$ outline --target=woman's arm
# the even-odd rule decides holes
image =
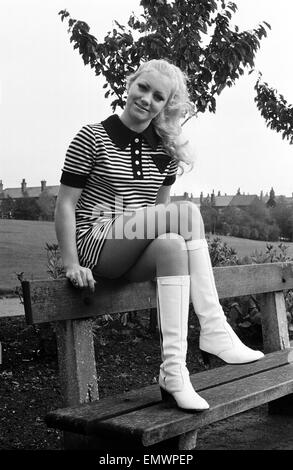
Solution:
[[[166,186],[162,185],[159,189],[157,194],[156,201],[156,205],[159,204],[166,204],[170,203],[170,194],[171,186]]]
[[[71,281],[76,280],[77,282],[76,287],[89,287],[94,290],[95,281],[94,281],[91,270],[80,266],[78,256],[76,244],[76,230],[75,207],[83,189],[71,187],[61,184],[60,187],[56,203],[55,214],[55,224],[56,234],[66,275]]]

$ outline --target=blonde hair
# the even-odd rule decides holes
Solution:
[[[144,72],[156,69],[155,70],[170,78],[172,85],[171,92],[167,102],[162,110],[153,120],[153,124],[157,133],[162,139],[163,145],[168,153],[179,161],[179,166],[184,171],[183,167],[180,163],[182,162],[193,167],[194,153],[188,144],[188,140],[182,136],[182,131],[181,120],[188,115],[194,114],[194,104],[190,101],[187,86],[188,79],[186,74],[178,67],[164,59],[153,59],[141,64],[136,72],[127,77],[127,90],[135,80]]]

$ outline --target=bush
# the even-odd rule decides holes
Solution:
[[[239,262],[236,251],[232,248],[227,245],[227,243],[222,241],[220,237],[215,237],[211,239],[208,235],[206,238],[208,243],[212,266],[223,266],[234,265],[239,264]]]
[[[240,226],[239,236],[243,238],[249,239],[251,236],[251,231],[249,227],[245,226],[241,227]]]

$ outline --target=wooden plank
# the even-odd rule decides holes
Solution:
[[[155,283],[150,281],[141,283],[128,283],[125,281],[99,281],[94,295],[87,289],[75,289],[68,280],[60,280],[32,281],[23,281],[24,305],[27,324],[35,324],[45,322],[50,322],[82,318],[96,317],[106,314],[137,310],[149,309],[156,306],[155,297]]]
[[[235,297],[243,295],[254,294],[285,290],[293,288],[293,262],[289,262],[287,263],[269,263],[235,266],[213,268],[218,292],[220,298],[224,298]]]
[[[114,439],[118,439],[120,435],[128,435],[134,439],[142,442],[145,447],[191,431],[195,431],[204,426],[261,405],[275,399],[293,392],[293,365],[289,364],[282,367],[222,385],[201,392],[201,396],[207,400],[210,405],[210,409],[202,412],[194,413],[188,413],[166,404],[157,405],[127,414],[104,420],[98,422],[94,431],[96,435],[110,436]]]
[[[285,301],[283,292],[276,292],[274,293],[267,293],[262,295],[260,301],[260,307],[262,314],[262,327],[264,351],[269,352],[277,351],[286,348],[290,347],[287,317]]]
[[[84,434],[90,434],[95,427],[96,423],[102,420],[125,413],[138,410],[161,403],[161,394],[157,385],[152,385],[120,394],[113,397],[105,398],[97,402],[80,406],[55,410],[49,413],[46,418],[47,425],[56,428]],[[259,373],[268,371],[274,368],[278,368],[289,363],[293,362],[293,348],[266,355],[263,359],[254,363],[239,365],[229,365],[198,373],[191,376],[191,381],[195,389],[199,393],[204,390],[228,383],[234,380],[242,379]]]
[[[22,282],[25,304],[26,319],[29,324],[98,316],[107,313],[109,314],[128,311],[156,308],[156,283],[151,281],[140,283],[130,283],[119,280],[112,281],[98,280],[95,293],[91,294],[88,289],[76,290],[67,279],[59,280],[35,280]],[[225,298],[244,295],[286,290],[293,287],[293,262],[288,263],[271,263],[240,266],[233,266],[213,268],[217,288],[220,298]]]

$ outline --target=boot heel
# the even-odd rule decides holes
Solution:
[[[207,351],[200,350],[203,362],[205,367],[210,367],[210,353],[206,352]]]
[[[162,401],[174,403],[176,404],[176,400],[174,398],[171,393],[170,393],[166,390],[161,387],[160,386],[161,398],[162,396]]]

